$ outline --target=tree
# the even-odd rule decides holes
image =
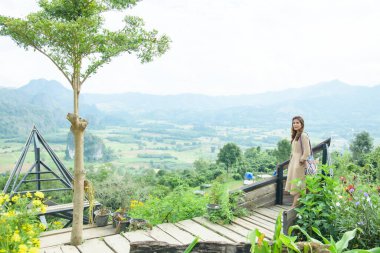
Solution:
[[[291,150],[291,145],[290,141],[286,139],[281,139],[277,144],[277,149],[274,150],[274,155],[276,156],[277,162],[277,163],[281,163],[289,159],[290,158]]]
[[[151,61],[154,57],[162,55],[168,50],[170,39],[164,35],[159,37],[157,31],[144,31],[144,23],[141,18],[130,16],[124,17],[124,27],[117,31],[112,31],[104,27],[104,19],[103,14],[108,11],[123,10],[135,6],[138,0],[39,0],[38,4],[41,9],[37,12],[29,14],[25,19],[9,17],[0,15],[0,35],[9,36],[21,47],[39,52],[48,57],[64,76],[73,88],[74,113],[68,113],[67,118],[71,124],[70,129],[73,133],[75,146],[74,173],[73,217],[71,243],[77,245],[82,243],[84,186],[85,174],[83,156],[83,143],[84,133],[88,122],[79,116],[79,97],[82,86],[87,79],[93,75],[105,64],[109,63],[111,59],[124,53],[135,53],[142,63]]]
[[[361,133],[356,134],[350,145],[350,149],[353,155],[353,159],[359,163],[359,165],[363,166],[364,164],[364,156],[372,151],[373,147],[373,139],[368,132],[364,131],[360,132]]]
[[[242,159],[242,154],[241,150],[236,144],[232,143],[226,143],[219,152],[217,162],[225,164],[227,168],[227,172],[229,171],[229,167],[230,168],[240,160]]]
[[[273,158],[274,154],[272,154],[274,150],[269,150],[261,151],[261,149],[258,145],[258,147],[253,147],[246,150],[244,154],[247,164],[247,165],[251,171],[258,172],[268,172],[274,169],[276,165],[276,161]]]

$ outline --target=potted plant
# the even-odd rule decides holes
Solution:
[[[147,220],[143,219],[135,218],[131,218],[130,221],[129,231],[133,231],[141,229],[147,230],[152,228],[152,226]]]
[[[126,208],[119,208],[113,215],[113,227],[116,228],[116,233],[125,232],[127,229],[130,223],[130,217],[128,216],[126,212]]]
[[[209,214],[214,212],[220,209],[221,207],[224,191],[225,190],[222,184],[221,183],[216,181],[212,185],[209,192],[209,204],[207,204],[207,210]]]
[[[94,221],[95,219],[95,224],[99,227],[106,226],[108,223],[109,216],[111,212],[104,206],[102,206],[102,207],[94,212],[95,216]]]
[[[221,182],[217,180],[213,184],[210,189],[209,194],[209,204],[207,204],[207,218],[212,222],[220,224],[226,224],[230,223],[233,219],[233,214],[230,207],[229,198],[229,194],[225,186]]]

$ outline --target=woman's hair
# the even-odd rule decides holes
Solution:
[[[292,118],[291,133],[291,142],[293,142],[294,138],[297,142],[298,141],[304,129],[304,119],[300,116],[296,116]],[[298,120],[301,124],[302,126],[300,130],[298,131],[294,130],[293,126],[293,122],[294,120]]]

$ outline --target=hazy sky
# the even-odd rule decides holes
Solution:
[[[319,82],[337,79],[355,85],[380,85],[380,1],[376,0],[230,0],[144,0],[134,8],[126,12],[144,18],[148,28],[155,28],[171,37],[172,42],[170,51],[153,62],[142,65],[132,56],[126,54],[112,61],[84,84],[82,92],[110,93],[134,91],[157,94],[198,93],[219,95],[253,93],[312,85]],[[58,80],[68,87],[67,82],[51,63],[40,54],[19,48],[8,38],[0,37],[0,86],[22,86],[32,79],[41,78]],[[37,8],[34,0],[0,0],[0,14],[12,16],[22,16]],[[113,13],[107,16],[107,26],[118,28],[125,13]]]

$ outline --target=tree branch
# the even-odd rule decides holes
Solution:
[[[72,85],[71,81],[67,75],[61,67],[46,53],[39,48],[33,44],[31,46],[36,50],[43,54],[44,55],[51,60],[54,64],[62,73],[71,85]]]

